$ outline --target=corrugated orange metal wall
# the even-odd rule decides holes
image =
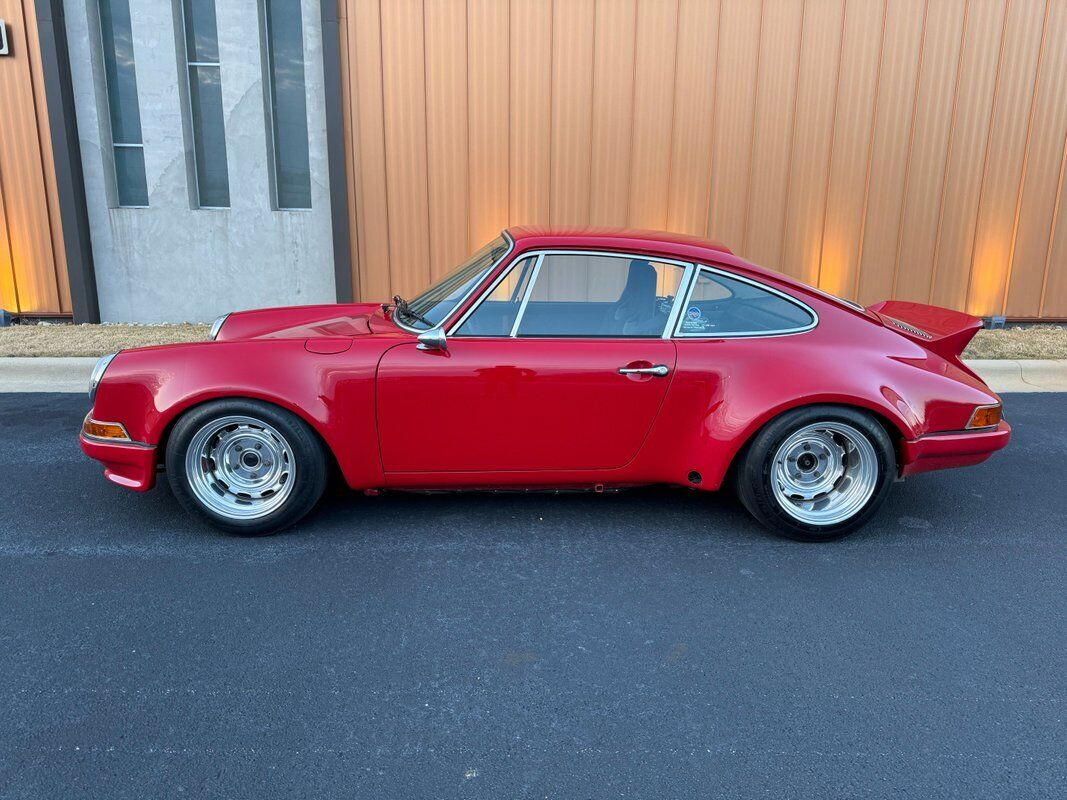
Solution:
[[[744,257],[865,303],[890,297],[936,303],[983,315],[1067,318],[1067,211],[1064,207],[1067,134],[1067,0],[497,0],[340,0],[349,196],[353,217],[353,289],[366,300],[416,292],[509,224],[610,225],[676,230],[719,238]]]
[[[0,18],[6,21],[11,54],[0,57],[0,94],[3,119],[0,125],[0,308],[17,313],[44,314],[70,314],[71,304],[58,204],[55,173],[44,93],[36,18],[31,0],[0,0]]]

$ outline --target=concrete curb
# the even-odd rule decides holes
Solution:
[[[0,357],[0,392],[62,392],[66,393],[87,392],[89,378],[93,367],[98,359],[94,357]]]
[[[97,358],[23,358],[0,358],[0,392],[86,392],[90,373]],[[973,360],[966,363],[998,393],[1023,392],[1067,392],[1067,360]]]
[[[1067,392],[1067,360],[970,360],[965,363],[985,380],[993,390],[999,393],[1024,392]]]

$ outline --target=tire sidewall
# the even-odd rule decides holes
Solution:
[[[882,424],[866,412],[846,407],[824,405],[806,407],[783,413],[760,430],[749,446],[739,473],[738,491],[744,505],[760,521],[777,533],[796,540],[816,542],[837,540],[863,526],[883,503],[896,476],[896,456],[892,440]],[[839,523],[823,526],[809,524],[797,519],[784,510],[774,495],[772,488],[773,457],[784,440],[799,428],[818,422],[839,422],[851,426],[868,439],[874,449],[877,460],[878,476],[874,491],[861,509],[849,519]]]
[[[227,399],[209,402],[185,412],[174,425],[166,444],[165,463],[171,489],[183,507],[218,528],[232,534],[254,536],[277,532],[297,522],[313,508],[321,496],[327,481],[327,464],[323,448],[313,430],[301,419],[290,412],[266,402],[248,399]],[[268,515],[254,519],[235,519],[224,516],[205,506],[191,490],[186,469],[186,455],[191,441],[198,431],[213,420],[230,415],[248,416],[270,425],[286,439],[296,463],[295,485],[284,503]]]

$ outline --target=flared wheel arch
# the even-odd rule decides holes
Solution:
[[[724,488],[734,488],[739,465],[743,464],[751,444],[761,431],[783,415],[797,410],[812,407],[842,408],[867,414],[883,428],[892,442],[897,459],[898,471],[901,467],[902,443],[906,438],[914,438],[914,434],[903,428],[901,424],[893,420],[883,412],[862,404],[837,401],[830,402],[813,400],[777,409],[750,429],[741,444],[731,458],[720,485]]]
[[[328,470],[333,477],[342,473],[338,460],[329,441],[323,434],[317,422],[300,408],[272,397],[253,394],[238,394],[200,398],[172,410],[164,426],[157,445],[158,463],[165,463],[168,444],[173,428],[182,417],[205,405],[222,400],[250,400],[270,405],[293,414],[306,423],[318,440],[326,456]]]

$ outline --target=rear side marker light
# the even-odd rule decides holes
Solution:
[[[127,432],[122,424],[109,422],[100,422],[87,417],[83,424],[83,433],[88,437],[99,439],[130,442],[130,439]]]
[[[982,406],[975,409],[966,429],[976,429],[994,427],[998,425],[1002,418],[1002,407],[999,403],[994,405]]]

